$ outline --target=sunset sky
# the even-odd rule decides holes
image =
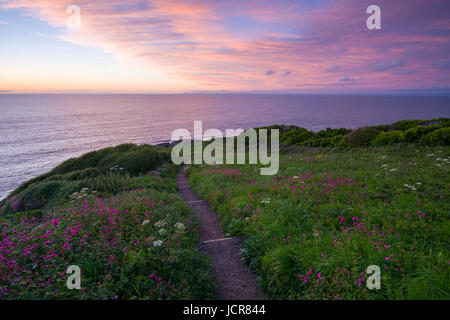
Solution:
[[[207,91],[313,93],[450,93],[450,0],[301,0],[293,1],[271,0],[228,1],[218,0],[190,1],[155,0],[0,0],[0,93],[170,93]],[[366,26],[367,8],[371,3],[381,7],[381,30],[368,30]],[[81,30],[71,30],[67,27],[68,5],[77,5],[81,10]]]

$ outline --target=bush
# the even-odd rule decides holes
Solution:
[[[375,138],[375,137],[381,132],[373,127],[363,127],[355,130],[354,130],[348,134],[347,139],[347,144],[352,147],[361,146],[365,146],[369,144],[371,140]]]
[[[406,130],[404,136],[405,141],[410,143],[414,142],[418,142],[421,138],[429,133],[441,128],[441,126],[439,125],[430,125],[428,126],[419,126]]]
[[[389,125],[380,125],[373,127],[380,131],[389,131],[390,129]]]
[[[382,145],[390,145],[402,142],[404,139],[404,135],[402,131],[398,130],[393,130],[391,131],[383,132],[379,134],[376,138],[371,141],[371,145],[377,146]]]
[[[340,128],[336,129],[328,128],[325,130],[318,131],[316,135],[319,137],[324,138],[339,136],[345,135],[352,131],[350,129]]]
[[[340,135],[333,137],[330,141],[330,146],[338,147],[342,147],[346,145],[346,141],[347,137],[346,135]]]
[[[314,139],[316,135],[315,133],[304,128],[296,128],[298,129],[291,130],[287,132],[282,134],[281,139],[281,141],[287,144],[293,144],[298,145],[302,144],[307,141],[310,140]]]
[[[421,138],[420,141],[421,144],[430,145],[450,145],[450,127],[445,127],[447,128],[442,128],[429,133]]]
[[[403,121],[399,121],[391,125],[391,129],[405,131],[409,129],[417,126],[421,124],[422,120],[401,120]]]

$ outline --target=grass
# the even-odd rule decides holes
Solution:
[[[126,145],[102,150],[66,162],[49,173],[22,186],[4,203],[0,221],[0,299],[209,299],[214,298],[215,284],[212,278],[209,259],[198,248],[198,223],[190,209],[178,195],[175,183],[177,169],[173,164],[159,162],[159,148],[137,147]],[[67,277],[66,270],[71,264],[81,267],[81,290],[69,290],[66,285]],[[117,164],[113,158],[134,162],[129,156],[130,149],[139,159],[155,151],[157,156],[149,156],[157,161],[138,168],[133,165],[128,167],[122,163]],[[145,150],[142,154],[135,150]]]
[[[330,129],[314,132],[294,126],[271,126],[280,130],[281,149],[280,170],[276,176],[260,176],[260,165],[191,166],[188,171],[190,183],[200,196],[209,201],[229,236],[239,235],[244,237],[243,259],[258,271],[260,284],[268,298],[279,299],[450,299],[449,245],[450,231],[449,184],[448,180],[450,134],[449,119],[399,121],[394,124],[350,130]],[[198,223],[190,209],[177,194],[175,179],[178,168],[170,162],[170,149],[145,145],[125,144],[92,152],[66,161],[51,171],[24,183],[0,204],[0,299],[214,299],[215,285],[208,258],[198,250]],[[82,290],[68,290],[66,268],[76,264],[82,269]],[[367,275],[365,271],[372,264],[381,268],[381,290],[370,290],[366,287]]]
[[[229,235],[240,235],[245,238],[243,254],[247,262],[259,272],[261,285],[269,298],[282,299],[448,299],[450,282],[448,241],[450,232],[448,196],[449,147],[398,145],[348,149],[336,148],[296,148],[281,156],[278,176],[260,176],[258,166],[191,166],[188,171],[191,185],[217,212],[224,228]],[[366,267],[377,264],[381,269],[381,290],[369,290],[366,286]]]

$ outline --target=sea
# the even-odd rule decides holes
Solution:
[[[225,131],[225,129],[242,129],[276,124],[295,125],[316,131],[327,128],[353,128],[370,125],[386,124],[405,119],[428,119],[440,117],[450,117],[450,96],[326,95],[264,94],[197,94],[127,95],[115,94],[105,95],[83,94],[38,95],[0,94],[0,199],[4,198],[19,185],[28,180],[50,170],[65,160],[96,149],[125,143],[148,144],[155,144],[163,140],[169,140],[174,129],[184,128],[193,133],[194,121],[203,121],[203,130],[215,128]]]

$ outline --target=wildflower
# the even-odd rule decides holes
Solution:
[[[142,224],[144,226],[148,224],[149,224],[150,221],[148,220],[144,220]]]
[[[183,223],[179,222],[177,222],[174,226],[177,230],[182,231],[186,230],[185,229],[185,225]]]
[[[160,228],[166,227],[167,226],[167,222],[163,220],[159,220],[161,221],[157,221],[155,224],[155,227]]]
[[[389,261],[391,259],[387,256],[385,257],[386,261]]]
[[[165,229],[160,229],[158,232],[159,235],[161,236],[165,236],[167,234],[167,230]]]
[[[240,249],[240,251],[241,255],[245,256],[248,255],[248,250],[244,248],[242,249]]]
[[[163,243],[163,241],[161,240],[156,240],[158,241],[154,241],[153,244],[154,247],[160,247]]]

